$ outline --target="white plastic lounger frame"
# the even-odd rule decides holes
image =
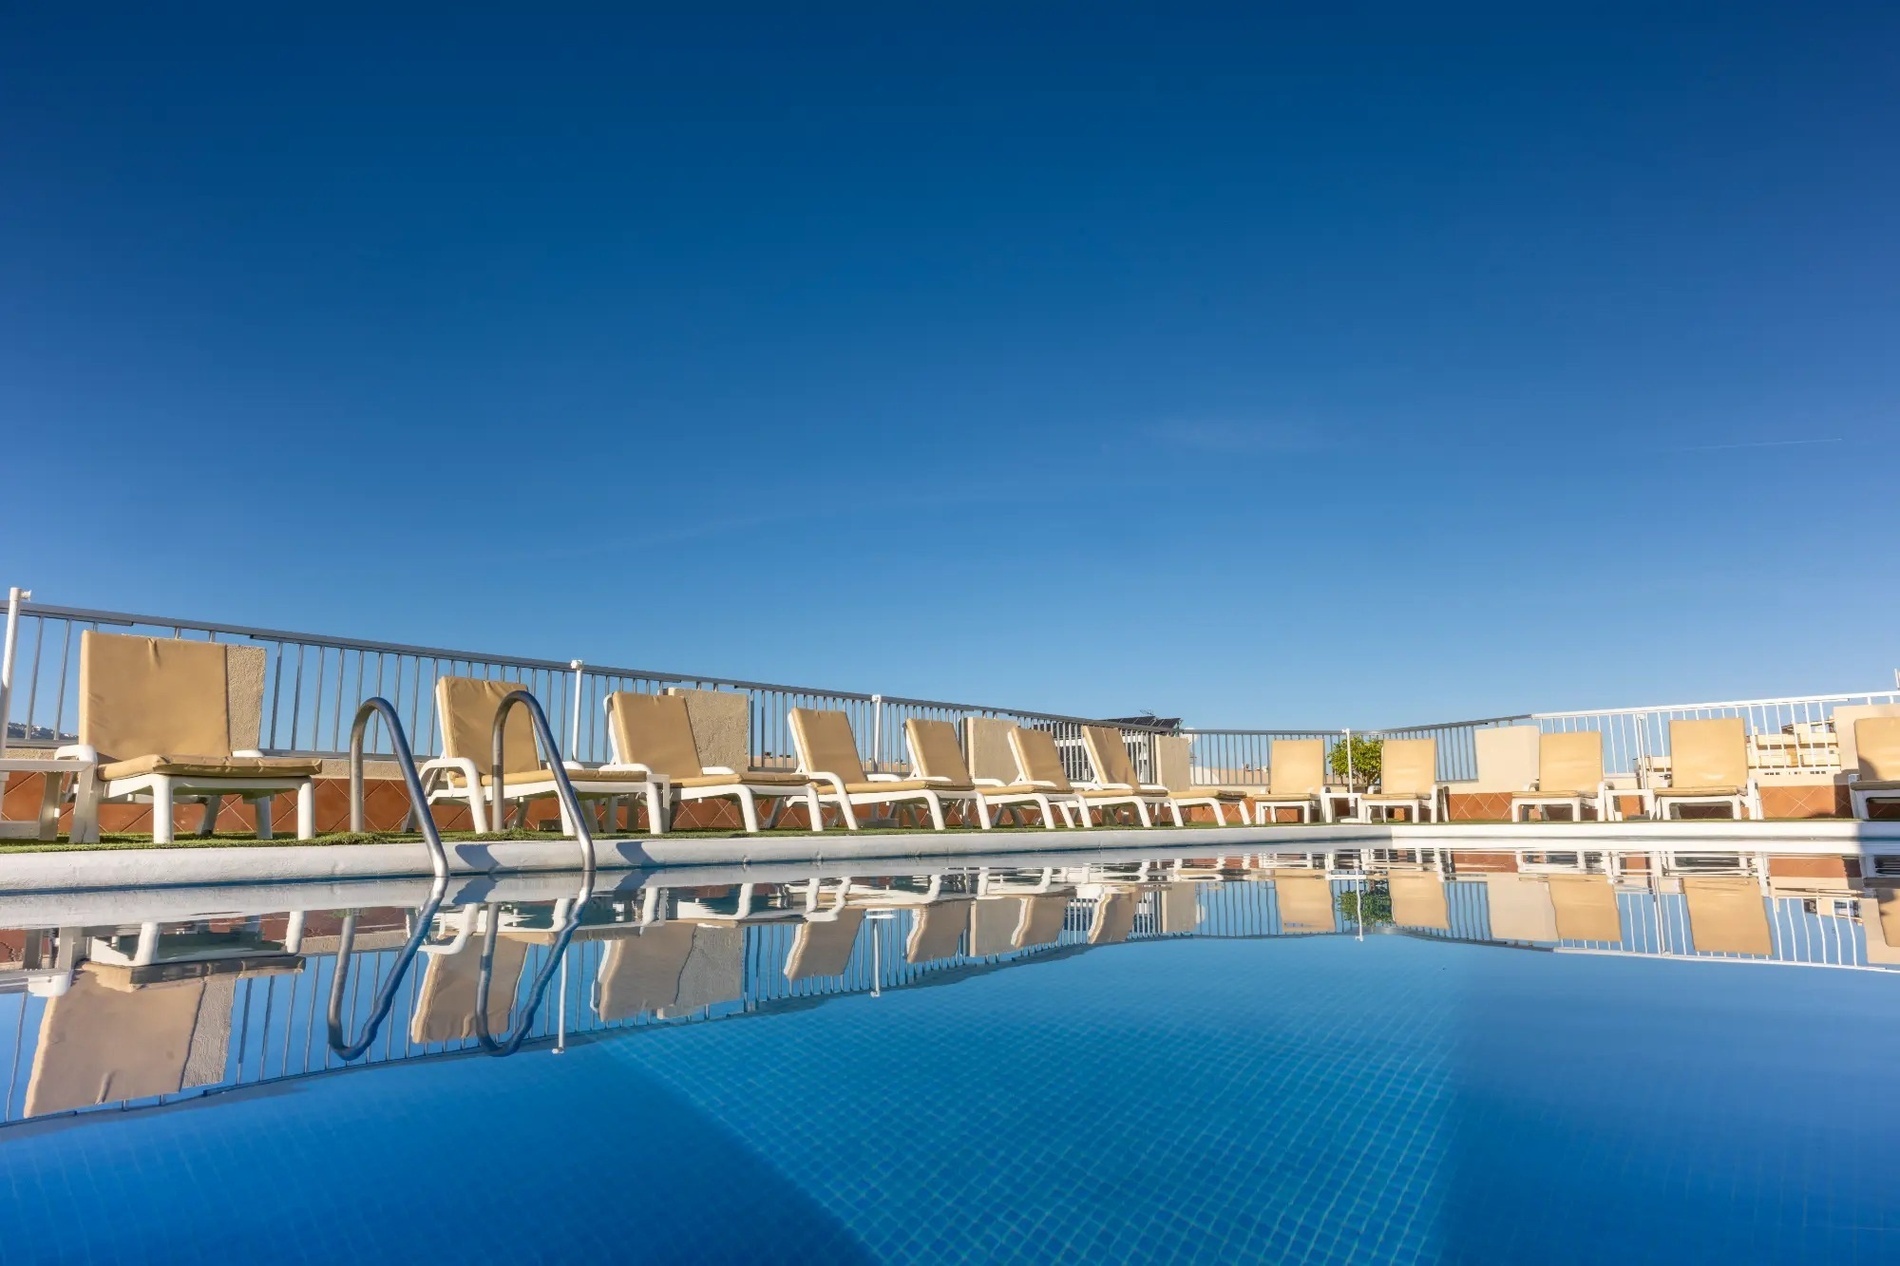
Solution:
[[[1173,801],[1167,788],[1159,785],[1140,783],[1129,758],[1121,730],[1112,726],[1087,725],[1082,727],[1084,745],[1095,778],[1081,785],[1089,805],[1100,809],[1128,803],[1134,806],[1142,827],[1154,826],[1154,811],[1166,808],[1177,828],[1183,824],[1179,806]]]
[[[848,831],[860,829],[855,807],[917,800],[928,808],[933,828],[940,831],[947,827],[943,811],[945,801],[966,803],[974,814],[981,802],[974,791],[950,788],[947,780],[905,779],[893,774],[865,774],[847,715],[841,711],[793,708],[788,715],[801,773],[814,785],[814,799],[837,806]]]
[[[1360,796],[1360,806],[1365,822],[1374,822],[1373,810],[1378,808],[1382,820],[1389,821],[1392,808],[1407,808],[1414,821],[1443,821],[1439,800],[1444,787],[1436,779],[1436,739],[1427,738],[1406,740],[1388,739],[1383,743],[1380,791]]]
[[[1670,786],[1650,790],[1654,817],[1668,821],[1671,809],[1689,805],[1727,805],[1736,821],[1747,817],[1759,821],[1763,816],[1759,787],[1747,765],[1747,726],[1741,717],[1670,721]]]
[[[503,734],[502,769],[491,769],[494,719],[507,695],[525,688],[516,682],[443,676],[436,680],[436,704],[443,754],[418,766],[429,803],[447,802],[467,804],[475,832],[483,833],[504,828],[507,807],[513,804],[525,818],[528,802],[553,797],[559,806],[563,830],[571,836],[578,833],[554,775],[542,764],[533,727],[524,711],[509,715]],[[579,802],[604,802],[610,816],[622,797],[647,797],[649,830],[656,835],[664,832],[664,794],[654,797],[654,778],[589,768],[565,759],[561,763]]]
[[[776,805],[766,825],[774,824],[788,799],[804,801],[813,831],[824,829],[817,790],[805,777],[765,771],[738,771],[726,766],[701,766],[687,704],[678,696],[614,692],[603,701],[615,760],[602,770],[647,779],[649,804],[663,805],[666,827],[671,825],[678,803],[727,798],[737,801],[744,829],[751,835],[761,830],[758,799],[772,799]]]

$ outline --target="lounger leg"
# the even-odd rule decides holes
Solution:
[[[755,796],[749,788],[740,787],[737,797],[744,827],[748,834],[756,834],[759,830],[759,820]]]
[[[152,812],[153,839],[155,844],[171,844],[174,838],[173,823],[174,802],[172,781],[168,776],[154,776],[151,790],[153,799]]]
[[[198,832],[199,836],[212,836],[215,832],[216,822],[222,807],[224,796],[213,794],[204,798],[203,816]]]
[[[841,818],[848,831],[857,832],[859,828],[855,813],[847,794],[840,792],[836,798],[841,814]]]
[[[296,837],[301,840],[313,839],[315,835],[314,798],[314,780],[306,780],[299,784],[297,791],[296,828]],[[417,812],[426,812],[426,807],[418,806]]]
[[[1184,821],[1180,806],[1171,799],[1167,804],[1173,825],[1178,828],[1184,825]]]
[[[981,794],[977,792],[968,803],[973,807],[976,814],[978,825],[981,830],[987,831],[993,828],[989,806]]]
[[[942,809],[941,799],[934,793],[926,793],[926,800],[930,813],[933,829],[940,832],[945,829],[945,822]]]
[[[75,780],[73,817],[69,839],[73,843],[96,843],[98,839],[98,810],[100,795],[99,781],[94,768],[89,766],[80,771]]]

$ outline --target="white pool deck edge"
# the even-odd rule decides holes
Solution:
[[[831,832],[783,837],[619,837],[596,841],[597,866],[604,871],[778,865],[826,866],[838,863],[960,863],[970,859],[1059,854],[1079,863],[1088,854],[1194,857],[1371,846],[1456,847],[1477,851],[1581,846],[1679,850],[1718,846],[1720,851],[1806,853],[1900,852],[1900,822],[1809,820],[1754,822],[1698,820],[1660,823],[1474,823],[1181,828],[888,834]],[[0,855],[0,897],[23,893],[237,884],[274,884],[431,877],[430,857],[419,841],[380,844],[76,851]],[[577,871],[581,860],[576,840],[455,842],[446,846],[453,876],[495,876]]]

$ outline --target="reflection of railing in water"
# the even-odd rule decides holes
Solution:
[[[379,1062],[483,1050],[499,1053],[640,1029],[735,1016],[826,997],[896,989],[978,968],[1046,960],[1052,951],[1089,952],[1100,900],[1133,900],[1120,927],[1136,942],[1166,936],[1274,938],[1355,931],[1337,911],[1338,897],[1366,882],[1361,871],[1327,867],[1343,859],[1316,857],[1276,875],[1244,869],[1219,879],[1203,870],[1184,908],[1159,874],[1081,876],[985,888],[956,875],[940,883],[761,885],[762,892],[723,902],[703,892],[684,903],[656,888],[528,905],[490,902],[445,912],[435,894],[406,927],[383,916],[380,947],[363,948],[371,918],[348,915],[331,953],[319,938],[304,947],[302,973],[229,978],[224,1022],[204,1027],[230,1033],[219,1079],[142,1097],[139,1104],[313,1074],[354,1061]],[[1765,872],[1751,859],[1677,859],[1686,878],[1627,870],[1615,880],[1601,858],[1553,859],[1510,876],[1541,891],[1555,880],[1600,889],[1619,939],[1606,942],[1564,936],[1500,942],[1489,903],[1503,874],[1438,877],[1428,857],[1370,862],[1375,883],[1408,876],[1416,891],[1442,896],[1442,926],[1399,926],[1392,929],[1435,939],[1584,953],[1888,970],[1868,957],[1873,901],[1856,888],[1791,895],[1767,892]],[[1041,892],[1061,915],[1048,941],[1004,953],[973,954],[981,902],[1027,900]],[[1766,954],[1750,956],[1715,948],[1682,883],[1722,885],[1740,911],[1756,891]],[[451,946],[427,943],[459,917],[464,955],[462,1020],[442,1031],[423,1023],[425,975],[413,969],[417,958],[445,966]],[[612,955],[662,953],[679,957],[672,991],[614,1013],[600,995]],[[20,1118],[48,999],[0,994],[0,1031],[15,1029],[4,1120]],[[866,915],[828,975],[795,977],[790,967],[801,932],[840,908]],[[948,952],[919,926],[928,911],[963,920]],[[498,950],[505,938],[514,949],[506,970]]]

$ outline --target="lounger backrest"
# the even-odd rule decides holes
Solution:
[[[1192,739],[1184,735],[1158,735],[1153,739],[1157,779],[1158,783],[1175,792],[1184,792],[1194,785],[1192,775]]]
[[[677,778],[698,776],[702,770],[686,701],[677,695],[655,695],[617,691],[609,696],[606,704],[615,759],[618,763],[643,765],[654,772]]]
[[[1319,794],[1325,787],[1325,743],[1323,739],[1277,740],[1271,742],[1269,772],[1271,794],[1292,795]]]
[[[1742,787],[1748,782],[1746,726],[1741,717],[1679,720],[1670,722],[1670,784],[1675,787]]]
[[[437,679],[436,699],[443,757],[472,760],[478,770],[486,773],[491,765],[493,724],[503,698],[522,687],[522,683],[446,676]],[[525,710],[517,706],[511,710],[505,726],[502,765],[504,775],[537,772],[542,766],[536,748],[531,722]]]
[[[913,776],[949,779],[955,786],[966,787],[971,786],[971,776],[957,740],[956,727],[948,721],[913,719],[905,722],[907,741],[913,764]]]
[[[1017,726],[1013,728],[1009,737],[1017,762],[1020,775],[1024,781],[1050,784],[1059,792],[1068,792],[1073,789],[1050,731]]]
[[[224,757],[231,755],[226,649],[222,644],[84,631],[82,635],[79,693],[78,742],[95,748],[105,761],[122,760],[155,754]]]
[[[1136,786],[1138,781],[1120,730],[1111,726],[1090,725],[1082,727],[1086,748],[1099,781]]]
[[[866,778],[848,718],[843,711],[795,708],[789,712],[789,721],[802,772],[811,774],[826,773],[839,777],[848,784],[865,782]]]
[[[1562,793],[1577,792],[1595,794],[1603,782],[1603,747],[1601,735],[1593,730],[1568,733],[1545,733],[1539,740],[1538,791],[1545,793]]]
[[[1402,740],[1390,739],[1383,741],[1380,786],[1382,794],[1430,796],[1436,792],[1436,740],[1431,738]]]
[[[1863,717],[1855,723],[1854,732],[1858,764],[1858,777],[1863,781],[1900,781],[1900,717]]]

